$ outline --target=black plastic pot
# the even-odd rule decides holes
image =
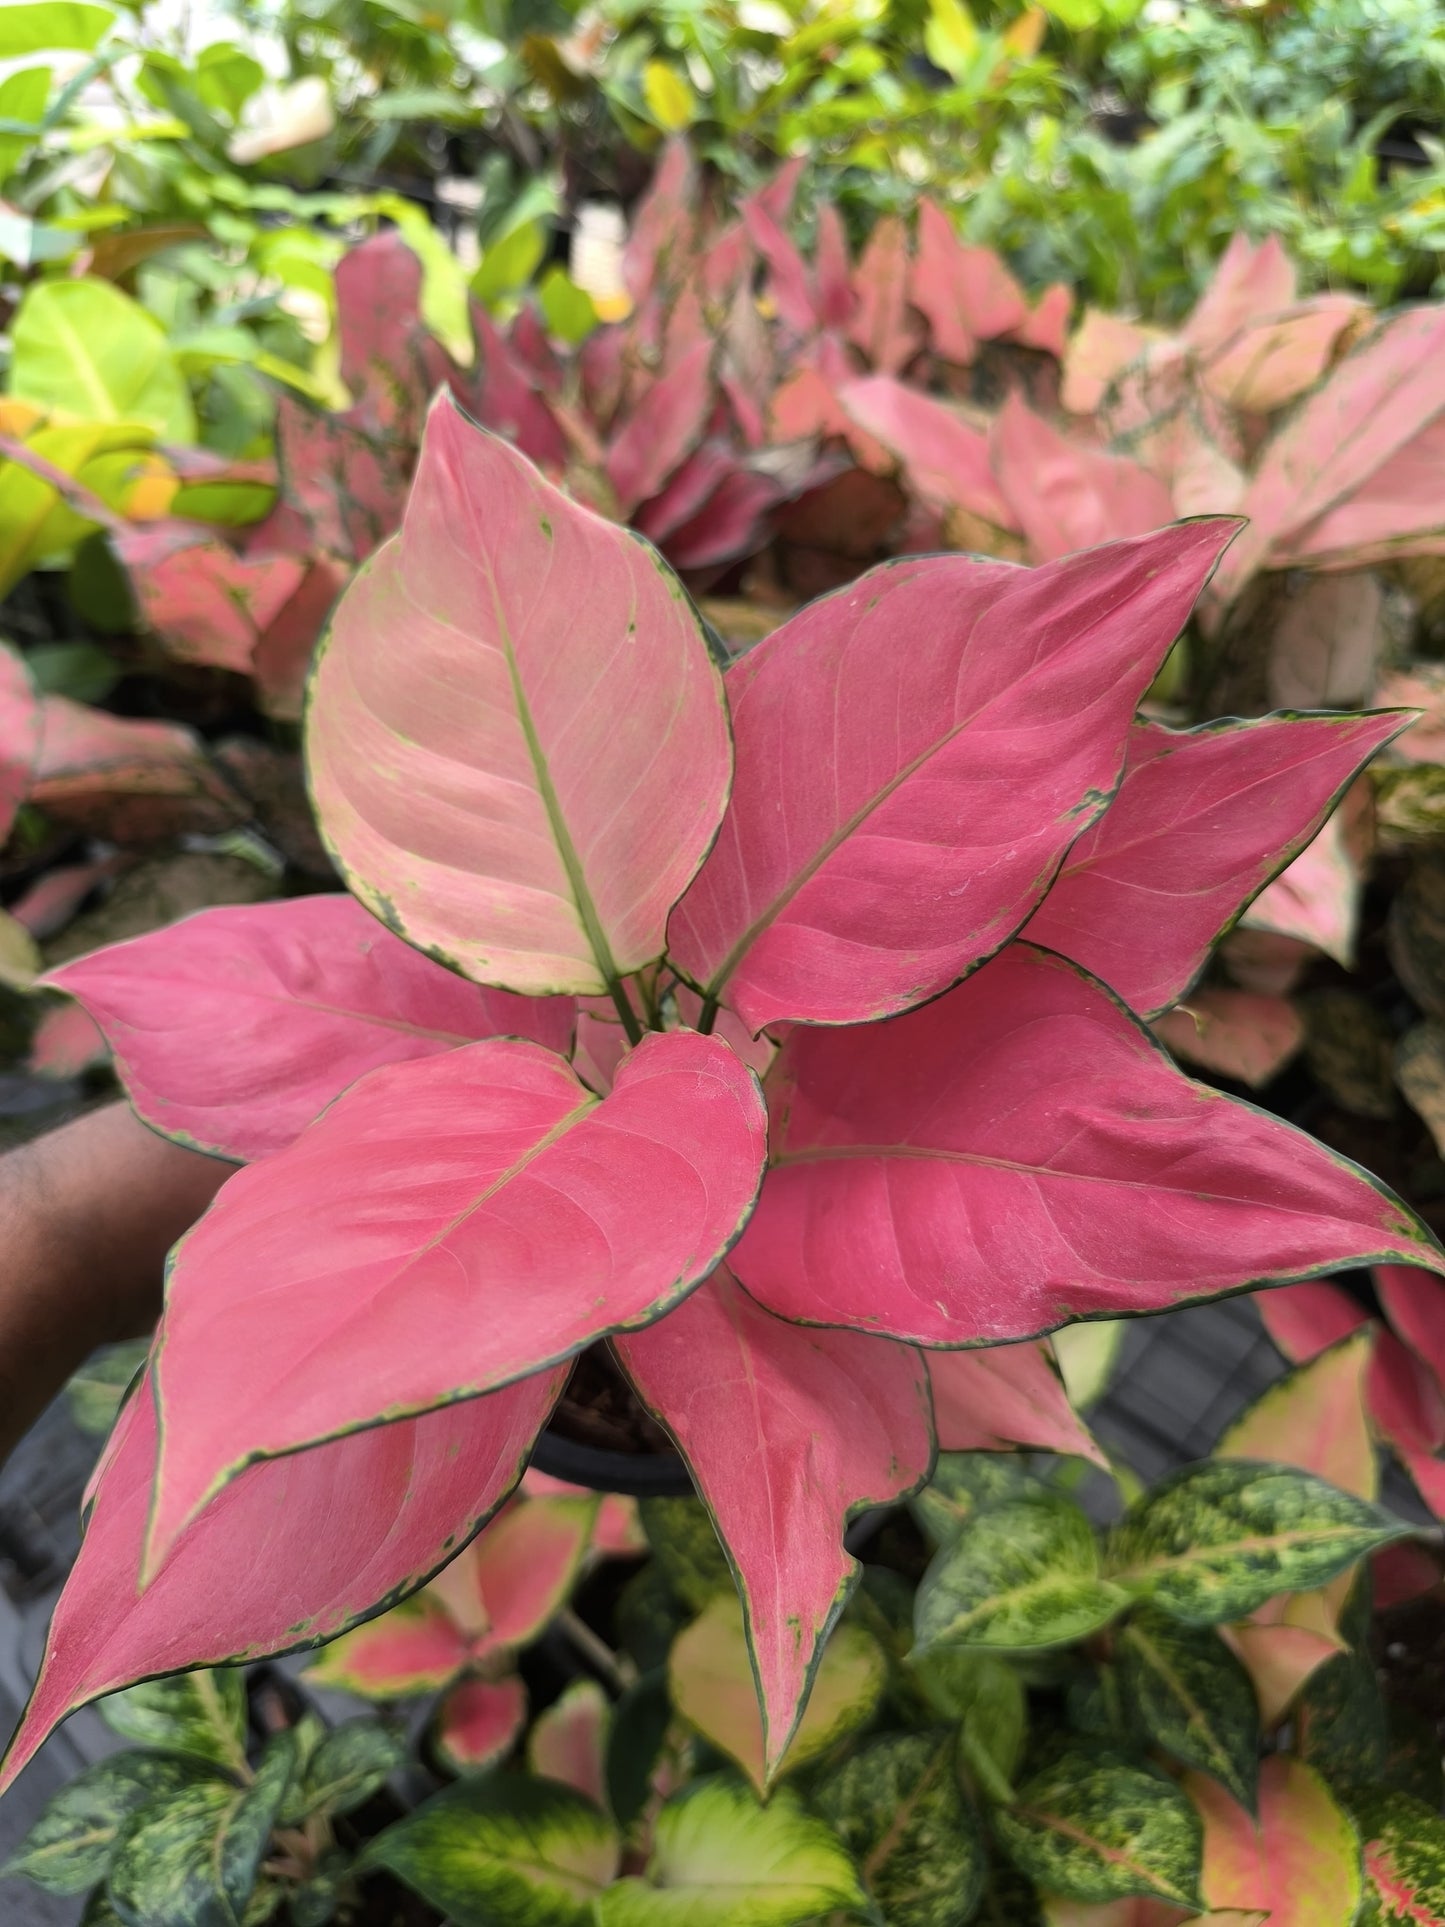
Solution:
[[[633,1497],[684,1497],[693,1495],[694,1486],[682,1456],[674,1451],[631,1453],[610,1451],[569,1439],[549,1429],[539,1435],[531,1457],[532,1466],[543,1473],[601,1493],[618,1493]]]

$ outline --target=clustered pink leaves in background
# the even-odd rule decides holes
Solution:
[[[150,1121],[238,1156],[266,1146],[176,1250],[149,1376],[96,1480],[93,1518],[10,1773],[66,1710],[146,1672],[316,1642],[420,1584],[506,1495],[576,1353],[602,1337],[687,1457],[738,1574],[774,1770],[799,1719],[822,1645],[857,1573],[840,1542],[850,1512],[909,1491],[970,1421],[997,1443],[1088,1449],[1055,1400],[1046,1349],[1027,1342],[971,1375],[969,1348],[1361,1261],[1445,1270],[1445,1257],[1405,1207],[1343,1158],[1177,1071],[1132,1011],[1193,982],[1210,948],[1400,718],[1290,718],[1175,737],[1136,729],[1133,710],[1204,586],[1232,525],[1187,523],[1030,571],[956,556],[901,561],[814,606],[726,673],[737,775],[715,672],[679,584],[639,540],[570,500],[442,402],[402,533],[359,578],[326,645],[308,744],[322,819],[365,901],[461,966],[458,976],[338,902],[203,914],[172,939],[145,939],[61,973],[103,1025]],[[248,1556],[250,1511],[308,1486],[330,1480],[325,1556],[274,1519],[263,1558],[221,1602],[208,1558],[219,1533],[233,1562]],[[485,1458],[485,1477],[414,1476],[384,1569],[359,1521],[386,1507],[387,1447],[413,1456],[435,1436]],[[1150,905],[1147,981],[1106,986],[1079,967],[1071,943],[1100,964],[1131,889]],[[197,962],[224,950],[249,1064],[213,1013],[216,971]],[[367,708],[376,734],[349,763],[336,723]],[[1216,813],[1221,835],[1158,834],[1196,809]],[[305,1583],[283,1626],[267,1610],[298,1568]],[[566,1003],[498,997],[501,990],[580,992]],[[1039,943],[1061,867],[1064,911]],[[921,1346],[940,1348],[936,1405]]]

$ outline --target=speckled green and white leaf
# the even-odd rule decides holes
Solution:
[[[349,1813],[372,1795],[409,1758],[405,1737],[399,1729],[368,1714],[343,1722],[323,1738],[304,1767],[294,1809],[297,1820],[319,1811],[335,1816]]]
[[[1382,1776],[1388,1754],[1390,1722],[1376,1670],[1366,1650],[1339,1653],[1314,1672],[1306,1682],[1293,1707],[1294,1753],[1332,1781],[1368,1784]]]
[[[461,1927],[494,1927],[499,1921],[520,1927],[592,1927],[593,1903],[616,1874],[620,1850],[616,1830],[601,1811],[569,1787],[518,1775],[490,1773],[458,1783],[428,1801],[374,1839],[358,1863],[364,1867],[385,1867]]]
[[[1044,1484],[1016,1457],[988,1452],[940,1453],[930,1480],[910,1502],[915,1518],[935,1548],[949,1544],[970,1518],[994,1505],[1044,1491]]]
[[[639,1504],[640,1521],[654,1560],[676,1597],[694,1612],[700,1612],[714,1595],[734,1595],[735,1583],[720,1538],[706,1507],[694,1496],[662,1496],[643,1499]]]
[[[1108,1623],[1129,1601],[1125,1590],[1100,1576],[1099,1550],[1092,1526],[1081,1510],[1059,1493],[1041,1492],[979,1512],[934,1559],[918,1591],[915,1618],[917,1646],[924,1649],[940,1643],[1019,1650],[1039,1650],[1072,1642]]]
[[[287,1793],[295,1765],[295,1742],[288,1733],[272,1739],[251,1785],[244,1790],[214,1782],[190,1787],[143,1813],[121,1843],[108,1877],[110,1903],[127,1927],[233,1927],[245,1917],[276,1816]]]
[[[1379,1509],[1303,1472],[1281,1466],[1240,1460],[1191,1465],[1163,1480],[1130,1509],[1109,1538],[1106,1569],[1115,1582],[1153,1600],[1164,1611],[1187,1624],[1210,1625],[1247,1616],[1275,1594],[1314,1589],[1377,1546],[1408,1534],[1408,1526]]]
[[[1445,1921],[1445,1820],[1421,1802],[1409,1796],[1373,1785],[1348,1788],[1344,1802],[1358,1829],[1364,1848],[1365,1896],[1356,1927],[1440,1927]]]
[[[1079,1900],[1103,1901],[1144,1893],[1188,1906],[1198,1906],[1202,1827],[1192,1806],[1175,1783],[1109,1754],[1080,1749],[1064,1753],[1019,1789],[1017,1804],[994,1815],[999,1840],[1017,1867],[1045,1890]]]
[[[597,1909],[598,1927],[789,1927],[839,1908],[850,1913],[867,1909],[867,1899],[854,1866],[829,1826],[804,1808],[790,1787],[776,1789],[765,1808],[740,1781],[719,1777],[700,1780],[664,1807],[657,1822],[651,1859],[642,1878],[618,1881],[601,1896]]]
[[[868,1743],[814,1789],[814,1804],[843,1840],[888,1927],[965,1927],[980,1899],[986,1872],[986,1852],[981,1828],[961,1793],[954,1770],[955,1735],[948,1729],[930,1732],[885,1735]]]
[[[123,1831],[141,1808],[155,1799],[216,1777],[206,1762],[160,1754],[124,1751],[89,1767],[51,1799],[22,1843],[0,1869],[0,1877],[22,1876],[50,1892],[69,1895],[83,1892],[104,1879]]]
[[[1186,1627],[1154,1609],[1146,1608],[1132,1617],[1117,1639],[1118,1673],[1140,1722],[1162,1751],[1187,1765],[1198,1767],[1223,1783],[1243,1803],[1252,1807],[1256,1788],[1259,1723],[1255,1693],[1248,1673],[1212,1628]]]
[[[105,1698],[99,1708],[108,1725],[122,1737],[138,1745],[160,1748],[213,1762],[235,1772],[245,1766],[246,1703],[243,1671],[236,1669],[217,1669],[148,1680]]]
[[[910,1669],[927,1702],[943,1717],[959,1723],[960,1764],[988,1798],[1006,1801],[1012,1797],[1011,1781],[1021,1758],[1027,1727],[1027,1695],[1021,1674],[1014,1664],[994,1656],[941,1645],[910,1657]]]

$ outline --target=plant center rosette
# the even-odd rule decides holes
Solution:
[[[1181,1074],[1146,1026],[1187,992],[1220,934],[1317,832],[1344,788],[1409,715],[1279,715],[1176,733],[1135,713],[1238,524],[1198,519],[1028,569],[958,554],[907,556],[812,604],[724,670],[681,584],[645,540],[569,501],[520,455],[438,400],[403,525],[343,596],[311,677],[306,756],[321,829],[351,893],[208,912],[54,972],[104,1029],[137,1112],[159,1132],[243,1165],[171,1257],[162,1328],[94,1479],[86,1535],[6,1777],[74,1707],[143,1677],[319,1644],[419,1588],[488,1522],[512,1491],[580,1353],[600,1342],[684,1457],[736,1573],[774,1771],[858,1570],[842,1544],[849,1516],[915,1489],[939,1448],[972,1447],[1002,1402],[1063,1406],[1043,1336],[1069,1320],[1134,1314],[1364,1263],[1445,1267],[1427,1229],[1366,1173],[1292,1128]]]

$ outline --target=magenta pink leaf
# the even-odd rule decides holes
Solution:
[[[927,1358],[938,1442],[941,1451],[1036,1450],[1085,1458],[1107,1469],[1108,1460],[1070,1404],[1047,1339],[950,1352],[932,1351]]]
[[[817,207],[814,269],[818,318],[825,329],[847,330],[854,306],[849,249],[842,216],[832,201],[822,200]]]
[[[145,622],[156,632],[167,652],[178,659],[249,674],[257,641],[299,587],[306,569],[302,560],[291,556],[239,556],[224,542],[197,526],[176,522],[164,522],[123,529],[115,538],[116,553],[129,574]]]
[[[139,1577],[156,1457],[156,1409],[145,1386],[127,1403],[110,1442],[78,1560],[57,1606],[37,1686],[0,1775],[0,1788],[9,1783],[63,1717],[85,1703],[141,1679],[182,1669],[241,1661],[320,1644],[422,1583],[471,1535],[514,1486],[565,1375],[556,1370],[479,1400],[407,1421],[370,1428],[315,1450],[250,1467],[190,1526],[144,1592]]]
[[[738,469],[738,458],[724,442],[709,440],[693,451],[672,474],[660,491],[646,501],[632,518],[633,526],[650,541],[660,546],[672,532],[688,523],[704,509],[722,481]]]
[[[37,1024],[32,1036],[28,1067],[36,1076],[69,1079],[107,1061],[110,1053],[105,1037],[88,1013],[78,1003],[67,1002],[46,1011]]]
[[[723,1268],[679,1309],[645,1332],[613,1340],[639,1396],[672,1433],[688,1462],[738,1578],[763,1717],[765,1773],[777,1766],[804,1710],[822,1650],[856,1580],[859,1567],[842,1545],[847,1520],[864,1505],[894,1502],[928,1476],[933,1450],[926,1374],[920,1356],[910,1348],[850,1333],[804,1331],[773,1318],[741,1292]]]
[[[252,1459],[286,1453],[376,1422],[477,1396],[566,1357],[605,1332],[651,1321],[693,1289],[735,1238],[752,1204],[762,1168],[766,1130],[756,1082],[722,1042],[690,1033],[648,1036],[622,1065],[607,1099],[588,1093],[561,1059],[535,1045],[499,1039],[376,1070],[340,1098],[286,1150],[240,1172],[172,1256],[165,1327],[155,1363],[162,1431],[152,1565],[205,1502]]]
[[[1303,941],[1331,956],[1347,968],[1352,967],[1362,884],[1360,838],[1361,819],[1368,816],[1371,805],[1368,784],[1361,782],[1345,798],[1302,852],[1264,889],[1244,913],[1241,922],[1250,929]]]
[[[597,994],[662,952],[666,917],[711,843],[727,794],[731,759],[722,690],[697,618],[676,580],[644,542],[571,502],[502,442],[479,433],[444,398],[434,407],[404,531],[342,599],[315,668],[306,748],[322,829],[357,895],[410,941],[474,978],[523,991]]]
[[[1198,522],[1031,571],[962,557],[908,558],[871,572],[837,595],[813,603],[728,670],[738,776],[718,842],[669,924],[672,959],[710,997],[730,1002],[754,1032],[779,1018],[847,1024],[884,1016],[937,993],[1001,946],[1036,905],[1068,847],[1102,810],[1118,779],[1132,709],[1179,630],[1232,526]],[[1042,710],[1057,719],[1046,732],[1036,726]]]
[[[607,449],[605,469],[621,513],[627,514],[659,491],[682,462],[695,449],[707,425],[715,394],[711,373],[712,344],[708,339],[700,340],[666,373],[654,383]]]
[[[532,461],[549,470],[561,470],[569,455],[567,438],[530,370],[513,350],[483,305],[472,303],[472,322],[478,345],[478,365],[471,385],[459,391],[479,422],[507,440]]]
[[[0,642],[0,845],[7,839],[16,814],[29,789],[40,745],[41,711],[24,657],[7,645]]]
[[[452,1689],[438,1711],[434,1742],[443,1761],[458,1773],[474,1772],[493,1764],[510,1749],[526,1723],[527,1691],[519,1678],[512,1676],[493,1681],[483,1679],[467,1680]]]
[[[849,338],[870,366],[883,375],[896,375],[910,362],[921,345],[920,333],[909,309],[909,264],[907,231],[900,216],[883,216],[876,222],[852,275],[854,309],[848,330]]]
[[[216,908],[62,966],[45,981],[79,999],[101,1026],[117,1057],[117,1067],[138,1114],[161,1133],[213,1154],[245,1162],[282,1150],[347,1086],[378,1065],[428,1056],[488,1037],[516,1035],[564,1053],[570,1046],[574,1016],[570,1000],[525,998],[479,987],[445,970],[395,937],[348,895],[327,895],[252,906]]]
[[[772,476],[734,461],[711,496],[697,513],[670,533],[663,546],[670,564],[681,570],[696,570],[729,562],[756,551],[765,541],[765,517],[783,493]]]
[[[1381,1307],[1395,1332],[1414,1352],[1432,1374],[1445,1397],[1445,1287],[1427,1274],[1413,1268],[1381,1267],[1374,1276]]]
[[[743,216],[746,233],[767,269],[767,291],[779,320],[795,335],[805,338],[811,335],[819,322],[812,282],[805,262],[789,235],[756,199],[743,203]]]
[[[1106,814],[1073,845],[1050,892],[1028,925],[1029,939],[1071,957],[1102,979],[1140,1015],[1155,1016],[1183,996],[1206,962],[1210,949],[1274,874],[1297,857],[1363,764],[1406,726],[1408,718],[1388,713],[1363,716],[1270,717],[1248,722],[1229,721],[1186,733],[1143,722],[1131,729],[1123,784]]]
[[[790,1033],[769,1079],[772,1165],[755,1215],[732,1257],[736,1275],[769,1309],[786,1318],[882,1331],[928,1345],[954,1346],[1034,1336],[1071,1318],[1147,1312],[1267,1281],[1286,1281],[1348,1263],[1406,1261],[1445,1271],[1445,1254],[1405,1206],[1353,1165],[1289,1127],[1180,1074],[1148,1034],[1097,985],[1053,955],[1017,943],[952,993],[889,1023],[850,1032],[798,1028]]]
[[[422,1594],[359,1626],[330,1643],[307,1671],[313,1682],[371,1699],[388,1699],[437,1690],[455,1678],[469,1662],[469,1643],[438,1604]]]
[[[696,167],[687,139],[676,135],[664,145],[651,181],[634,214],[624,256],[624,279],[635,303],[641,305],[660,283],[677,283],[686,268],[694,248],[698,183]]]
[[[576,1497],[525,1499],[508,1508],[436,1578],[431,1589],[469,1640],[473,1658],[519,1649],[538,1637],[568,1597],[590,1543],[598,1511],[598,1499],[591,1494]]]
[[[1296,299],[1296,272],[1275,235],[1256,245],[1241,231],[1234,234],[1208,286],[1182,330],[1183,339],[1199,354],[1207,356],[1218,352],[1243,327],[1289,306]]]
[[[1302,1364],[1339,1342],[1368,1321],[1367,1314],[1343,1288],[1325,1281],[1313,1281],[1255,1294],[1253,1301],[1273,1342],[1291,1363]]]
[[[942,511],[961,510],[1005,531],[1018,527],[1014,512],[999,489],[991,467],[987,435],[949,405],[885,374],[844,383],[837,395],[848,416],[880,444],[899,462],[908,485],[927,503]]]
[[[369,429],[356,410],[343,414],[324,414],[284,393],[277,397],[276,435],[282,506],[302,521],[312,548],[352,563],[362,562],[400,525],[411,468],[412,448]]]
[[[990,439],[993,467],[1004,495],[1027,538],[1034,561],[1047,561],[1114,537],[1139,535],[1175,520],[1169,489],[1153,474],[1133,461],[1069,441],[1013,394],[995,419]]]
[[[217,834],[246,819],[247,807],[207,757],[200,739],[184,725],[121,718],[53,694],[40,700],[40,745],[28,799],[58,822],[123,844],[142,843],[180,833]]]
[[[358,417],[375,429],[411,442],[417,440],[426,404],[437,387],[460,374],[421,318],[422,270],[420,260],[395,229],[373,235],[345,253],[334,271],[341,380],[357,403]]]

